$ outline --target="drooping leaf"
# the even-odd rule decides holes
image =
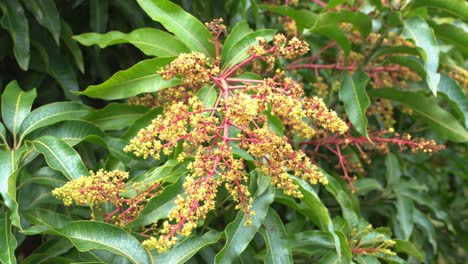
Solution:
[[[387,186],[391,187],[398,183],[400,179],[402,173],[401,171],[400,164],[397,158],[393,153],[389,153],[386,157],[385,161],[386,171]]]
[[[430,220],[423,214],[418,210],[416,208],[414,211],[414,220],[416,227],[418,227],[424,231],[424,232],[427,236],[430,244],[431,244],[434,251],[437,251],[436,232],[434,226]]]
[[[106,30],[108,21],[108,13],[109,15],[108,9],[109,5],[108,0],[90,0],[89,2],[90,14],[90,26],[93,32],[103,33]]]
[[[290,234],[288,241],[289,248],[294,252],[298,251],[302,251],[306,248],[318,248],[335,249],[335,243],[332,235],[328,232],[316,230],[307,230],[294,234]]]
[[[423,254],[420,249],[417,248],[414,244],[409,241],[397,239],[394,241],[396,242],[395,247],[396,251],[399,252],[405,253],[411,256],[413,256],[420,261],[423,262],[425,261],[425,258]]]
[[[35,99],[37,94],[35,89],[25,92],[21,89],[16,81],[12,81],[6,86],[5,90],[2,95],[2,102],[1,107],[2,117],[4,122],[8,129],[13,135],[14,144],[15,146],[19,144],[19,142],[17,139],[18,131],[21,125],[30,112],[33,102]]]
[[[177,79],[165,80],[156,72],[175,58],[170,57],[164,58],[160,58],[145,60],[140,62],[126,70],[119,71],[102,84],[88,86],[87,89],[79,94],[94,98],[98,98],[108,100],[127,98],[143,93],[155,92],[165,88],[172,87],[181,84],[180,80]]]
[[[322,170],[322,172],[327,178],[329,183],[326,186],[326,190],[333,195],[333,196],[339,204],[341,208],[344,218],[349,227],[351,228],[359,224],[359,219],[358,215],[360,215],[359,208],[356,201],[356,198],[349,193],[340,183],[340,182],[335,179],[326,172]]]
[[[54,124],[66,120],[71,120],[75,119],[80,118],[86,115],[90,112],[91,108],[79,103],[71,102],[57,102],[55,103],[51,103],[40,107],[32,111],[25,119],[22,123],[19,131],[20,139],[23,139],[25,136],[39,128]]]
[[[19,162],[23,156],[24,152],[26,151],[26,147],[22,146],[20,149],[9,151],[0,150],[0,168],[2,168],[0,171],[0,194],[3,198],[3,202],[6,207],[10,209],[10,218],[11,224],[19,228],[22,228],[20,222],[20,217],[18,213],[18,204],[16,200],[16,183],[18,172]]]
[[[366,89],[366,85],[370,78],[367,74],[360,70],[351,76],[349,74],[345,74],[339,93],[339,99],[344,103],[345,109],[349,119],[353,125],[356,130],[362,135],[368,137],[367,128],[368,121],[365,113],[367,109],[370,105],[370,100],[367,94]]]
[[[154,20],[162,24],[168,31],[173,33],[176,36],[191,50],[201,52],[210,57],[214,57],[214,45],[209,41],[212,39],[212,35],[203,24],[197,19],[177,5],[167,0],[136,0],[139,4],[148,15]]]
[[[396,89],[388,88],[373,90],[368,94],[373,97],[384,98],[394,100],[408,106],[421,116],[424,120],[429,125],[442,137],[455,142],[468,142],[468,133],[466,129],[458,123],[452,115],[441,108],[432,100],[421,94],[410,92],[401,91]]]
[[[313,28],[316,24],[318,19],[317,15],[305,9],[303,9],[297,10],[288,6],[277,6],[259,5],[264,9],[269,10],[283,16],[287,16],[296,21],[296,23],[306,28]]]
[[[458,83],[446,75],[441,73],[441,78],[438,89],[440,93],[447,97],[448,100],[455,109],[459,111],[464,118],[464,122],[465,128],[468,128],[468,100]]]
[[[84,119],[93,123],[97,126],[104,131],[111,130],[120,130],[130,125],[137,119],[141,116],[148,111],[148,107],[137,105],[132,105],[117,103],[112,103],[99,110],[94,111],[85,117]]]
[[[264,221],[270,204],[274,201],[274,192],[273,187],[270,183],[262,193],[257,192],[254,199],[251,210],[255,211],[255,215],[251,216],[252,223],[246,227],[245,224],[246,219],[243,212],[238,212],[236,219],[227,226],[225,230],[226,238],[226,244],[218,253],[215,258],[215,263],[232,263],[232,261],[239,257],[253,238]]]
[[[468,43],[468,33],[463,29],[452,24],[446,23],[441,24],[435,24],[431,25],[438,39],[442,39],[445,42],[453,45],[459,50],[467,54],[468,50],[466,43]]]
[[[59,48],[55,42],[50,38],[38,31],[31,31],[31,38],[35,40],[32,44],[37,53],[42,60],[44,65],[38,63],[30,65],[33,70],[46,73],[52,77],[59,84],[67,98],[74,101],[80,101],[80,99],[77,95],[73,93],[79,91],[79,87],[77,78],[77,74],[73,66],[74,62],[72,60],[64,50]]]
[[[29,28],[27,18],[25,15],[24,10],[22,6],[18,0],[5,0],[0,2],[0,7],[3,12],[3,16],[0,22],[1,26],[9,32],[13,40],[14,46],[14,54],[19,66],[23,70],[27,70],[29,65],[30,54],[30,49]]]
[[[17,246],[17,241],[11,230],[12,228],[11,221],[10,221],[8,213],[1,212],[0,215],[0,262],[4,264],[16,264],[15,250]]]
[[[5,127],[1,121],[0,124],[0,140],[1,140],[0,144],[4,144],[7,145],[8,143],[6,137],[6,131]]]
[[[134,177],[132,180],[136,182],[152,183],[157,181],[162,180],[166,182],[175,182],[181,175],[187,171],[186,167],[188,163],[188,161],[183,162],[179,162],[174,159],[169,160],[163,165],[154,168],[141,175]]]
[[[263,37],[267,42],[272,40],[276,31],[271,29],[262,29],[254,32],[249,33],[244,37],[235,43],[232,47],[226,54],[226,59],[222,67],[223,69],[227,69],[231,67],[236,65],[246,59],[251,55],[247,52],[250,46],[258,43],[257,37]]]
[[[437,72],[439,65],[439,47],[433,31],[429,26],[425,20],[418,16],[414,16],[407,19],[404,24],[404,28],[403,37],[406,39],[412,39],[417,47],[419,48],[419,52],[424,61],[424,65],[426,72],[426,82],[428,86],[434,95],[436,95],[440,79],[440,75]]]
[[[451,13],[464,20],[468,20],[468,4],[466,1],[462,0],[452,0],[448,1],[432,0],[414,0],[413,2],[412,0],[410,7],[413,8],[426,7],[440,9]]]
[[[315,33],[318,33],[326,36],[335,41],[343,50],[346,55],[350,55],[349,54],[351,50],[351,45],[349,41],[341,28],[335,25],[325,25],[318,27],[314,27],[311,31]]]
[[[267,249],[267,253],[265,263],[281,264],[284,263],[293,263],[293,257],[290,250],[289,250],[286,230],[278,214],[273,210],[275,209],[270,208],[260,231],[263,236],[264,237]]]
[[[397,194],[396,196],[396,200],[395,205],[397,210],[396,217],[396,218],[403,233],[403,239],[408,240],[410,237],[413,231],[414,223],[413,217],[414,205],[413,201],[403,196]]]
[[[46,28],[52,35],[58,46],[59,44],[61,27],[60,20],[60,16],[56,6],[53,0],[24,0],[23,2],[25,6],[34,16],[39,24]]]
[[[35,150],[43,154],[45,158],[48,165],[52,168],[61,172],[70,180],[76,179],[82,176],[88,175],[88,171],[86,167],[83,163],[78,153],[69,145],[64,141],[58,138],[51,136],[44,136],[33,140],[29,142]]]
[[[177,56],[181,53],[187,53],[191,51],[178,39],[169,33],[153,28],[139,28],[127,34],[122,32],[114,31],[108,32],[104,34],[93,33],[86,33],[75,36],[73,38],[82,44],[88,46],[97,45],[101,48],[104,48],[113,45],[125,43],[130,43],[147,55],[151,56],[166,57]]]
[[[224,43],[223,46],[221,53],[221,61],[223,65],[226,60],[226,58],[229,53],[234,45],[243,38],[249,33],[251,32],[251,30],[248,25],[249,24],[245,21],[241,21],[231,30]]]
[[[221,237],[222,232],[215,231],[211,230],[201,236],[192,236],[187,238],[182,241],[178,242],[173,249],[160,255],[153,255],[154,259],[154,263],[185,263],[190,260],[192,256],[193,256],[205,247],[218,242]]]
[[[341,249],[340,240],[338,236],[336,235],[330,215],[327,208],[320,199],[316,193],[311,187],[310,184],[298,178],[295,178],[295,182],[299,185],[300,190],[303,195],[302,199],[304,202],[312,212],[310,213],[315,216],[310,220],[322,230],[328,232],[333,238],[335,245],[336,253],[341,257]]]
[[[60,23],[61,23],[61,28],[60,26],[61,31],[60,33],[61,39],[72,55],[76,65],[82,74],[83,72],[84,74],[84,65],[82,52],[78,44],[75,40],[72,39],[73,33],[69,25],[62,19]]]

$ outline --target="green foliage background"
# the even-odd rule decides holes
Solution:
[[[464,0],[441,1],[426,0],[392,1],[393,7],[383,4],[388,1],[330,0],[325,9],[311,1],[300,1],[298,6],[285,6],[252,0],[230,1],[204,0],[185,1],[147,0],[130,1],[120,0],[66,0],[1,0],[0,5],[0,86],[2,90],[0,134],[1,141],[0,162],[0,262],[11,263],[243,263],[462,263],[467,261],[468,234],[466,198],[468,122],[467,79],[453,80],[444,69],[448,67],[466,68],[468,4]],[[139,129],[146,126],[162,109],[128,105],[124,100],[144,92],[155,92],[177,84],[177,80],[163,81],[156,71],[180,53],[205,50],[210,56],[214,53],[208,31],[195,33],[196,43],[186,33],[196,31],[195,20],[206,22],[222,16],[229,31],[243,22],[258,34],[273,35],[265,29],[283,30],[279,16],[287,16],[295,21],[311,48],[312,56],[332,40],[345,54],[367,52],[366,61],[386,53],[389,61],[406,66],[418,73],[424,81],[411,84],[407,91],[395,88],[369,89],[367,75],[357,71],[354,75],[322,71],[329,86],[340,83],[340,92],[329,94],[325,101],[342,116],[346,113],[356,136],[368,136],[369,126],[383,128],[379,117],[364,115],[372,98],[384,98],[413,110],[413,116],[399,110],[395,112],[395,131],[433,139],[446,145],[445,151],[431,155],[401,152],[396,148],[385,154],[373,153],[371,163],[355,183],[358,192],[353,193],[337,168],[337,159],[319,162],[331,183],[325,187],[313,187],[297,179],[304,198],[300,201],[274,190],[265,176],[252,169],[255,218],[253,226],[243,227],[243,214],[236,214],[229,203],[213,212],[197,229],[197,233],[181,241],[170,251],[163,254],[148,251],[141,246],[140,228],[165,218],[181,189],[186,163],[179,164],[170,157],[157,161],[143,161],[121,150]],[[162,179],[167,185],[162,193],[149,201],[146,207],[134,221],[122,228],[100,221],[89,221],[91,209],[77,206],[67,207],[51,196],[51,190],[99,168],[128,170],[132,174],[131,182],[143,177],[149,181]],[[415,49],[375,47],[369,53],[365,45],[354,45],[344,38],[344,32],[338,25],[343,22],[351,23],[364,36],[373,31],[383,33],[392,31],[415,43]],[[363,231],[369,222],[375,227],[366,238],[371,240],[378,236],[396,239],[395,251],[399,254],[393,257],[353,254],[349,245],[355,229]],[[314,93],[310,83],[317,80],[313,70],[301,69],[290,73],[294,78],[304,83],[308,93]],[[254,31],[245,35],[247,45],[239,53],[223,54],[228,62],[244,56],[248,45],[256,43]],[[365,2],[358,11],[342,11],[336,15],[326,9],[355,2]],[[402,58],[402,53],[412,56]]]

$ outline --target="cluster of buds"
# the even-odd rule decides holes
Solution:
[[[151,184],[137,183],[133,183],[129,187],[125,183],[129,176],[127,172],[118,170],[108,171],[102,169],[96,172],[90,171],[90,176],[85,176],[69,181],[63,186],[52,191],[52,195],[62,200],[65,206],[69,206],[74,203],[80,206],[89,206],[94,208],[104,215],[104,221],[110,222],[119,226],[123,226],[132,221],[139,213],[149,199],[157,194],[161,187],[160,182],[155,182]],[[111,212],[105,212],[98,206],[105,203],[110,203],[114,206],[115,210]],[[130,198],[120,196],[129,189],[138,190],[138,192]]]
[[[274,39],[273,46],[269,47],[264,39],[258,39],[259,43],[250,48],[250,56],[244,61],[220,72],[212,70],[205,60],[188,60],[191,70],[180,64],[189,57],[201,57],[198,53],[182,54],[160,73],[167,78],[177,73],[188,86],[197,84],[195,80],[211,81],[218,88],[218,98],[213,106],[205,106],[198,97],[192,97],[186,102],[176,102],[162,115],[154,119],[149,126],[139,131],[124,150],[145,158],[159,159],[162,151],[166,156],[173,152],[175,147],[181,145],[183,149],[177,160],[181,161],[188,155],[193,156],[195,160],[187,166],[192,171],[185,179],[183,186],[185,192],[177,199],[175,208],[171,211],[159,231],[159,238],[152,237],[143,242],[146,247],[163,252],[176,243],[177,235],[188,236],[209,211],[214,209],[218,187],[223,186],[231,195],[239,210],[243,212],[246,218],[246,225],[251,224],[251,217],[254,213],[251,209],[252,198],[248,189],[250,177],[245,170],[243,159],[236,159],[233,153],[233,147],[240,148],[252,156],[258,167],[270,176],[272,183],[286,194],[298,198],[303,197],[290,175],[294,175],[315,184],[319,183],[326,184],[327,180],[320,171],[302,151],[294,150],[286,137],[270,130],[269,116],[276,116],[287,126],[298,131],[304,135],[311,135],[316,127],[324,128],[333,133],[344,134],[348,128],[335,112],[327,108],[319,97],[304,98],[303,86],[289,78],[285,78],[283,73],[277,73],[274,77],[261,80],[233,78],[239,68],[257,59],[270,62],[278,57],[292,58],[308,52],[308,46],[296,38],[288,40],[282,35],[277,35]]]
[[[373,228],[371,224],[361,230],[353,229],[349,241],[350,247],[353,255],[370,255],[378,257],[383,256],[389,257],[390,256],[395,256],[396,253],[390,249],[395,246],[396,242],[394,240],[390,239],[388,235],[376,232]]]
[[[448,71],[449,76],[458,83],[463,90],[465,94],[468,94],[468,70],[466,70],[460,67],[455,66],[451,67],[447,66],[446,68]]]
[[[353,191],[355,191],[353,184],[356,177],[351,177],[350,174],[357,171],[362,171],[362,167],[358,166],[356,169],[354,165],[356,162],[342,153],[341,148],[346,148],[353,145],[359,153],[360,157],[367,163],[371,162],[370,158],[366,151],[375,150],[381,153],[389,153],[391,144],[398,146],[400,151],[404,151],[410,148],[413,153],[422,152],[431,154],[445,149],[445,146],[437,144],[434,140],[430,140],[422,138],[413,138],[408,134],[403,134],[395,133],[391,127],[392,132],[385,130],[369,133],[369,137],[362,136],[360,137],[353,137],[348,133],[342,137],[338,137],[335,135],[331,135],[327,132],[321,131],[315,135],[314,140],[300,142],[302,146],[312,146],[314,150],[310,155],[315,156],[320,147],[329,151],[338,158],[339,164],[338,166],[343,170],[344,177],[350,185]]]
[[[125,186],[124,182],[129,176],[127,172],[116,170],[108,172],[102,169],[96,172],[90,171],[90,175],[81,177],[68,182],[63,186],[52,191],[52,195],[62,200],[67,207],[74,203],[81,206],[89,206],[98,205],[110,201],[115,201],[119,194],[125,190]]]
[[[198,52],[193,52],[189,53],[182,53],[164,69],[157,72],[166,80],[173,79],[176,75],[182,77],[182,82],[190,87],[198,87],[203,84],[210,80],[210,75],[216,75],[219,71],[219,67],[212,65],[209,58],[207,58],[205,54]]]

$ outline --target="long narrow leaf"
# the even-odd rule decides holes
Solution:
[[[169,31],[175,35],[191,50],[201,52],[211,57],[214,57],[214,45],[209,41],[213,38],[211,34],[203,24],[197,19],[177,5],[167,0],[137,0],[137,1],[146,13],[154,20],[160,23]]]

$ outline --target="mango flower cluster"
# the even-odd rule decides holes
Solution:
[[[321,127],[335,133],[344,134],[348,128],[335,112],[327,108],[319,97],[304,98],[303,86],[278,72],[272,77],[261,80],[234,78],[237,70],[257,59],[272,65],[278,57],[292,58],[304,54],[309,50],[307,44],[296,38],[288,40],[282,35],[276,35],[271,48],[263,38],[258,39],[259,44],[250,47],[250,56],[238,64],[220,71],[220,66],[213,63],[203,54],[195,52],[181,55],[159,72],[166,80],[178,75],[188,88],[205,84],[212,84],[218,89],[218,96],[214,105],[205,105],[196,95],[187,101],[174,102],[164,113],[153,120],[149,126],[140,130],[124,150],[141,157],[159,159],[161,154],[170,155],[179,144],[184,148],[177,160],[182,161],[188,156],[193,156],[195,160],[187,166],[192,171],[185,179],[183,186],[185,193],[177,198],[175,207],[169,214],[159,231],[159,238],[151,237],[142,243],[148,248],[164,252],[177,242],[177,235],[188,236],[215,206],[215,201],[218,189],[222,186],[230,193],[239,210],[243,212],[246,218],[246,226],[251,223],[254,212],[251,207],[252,199],[249,189],[249,175],[245,170],[244,160],[234,157],[233,148],[239,148],[248,153],[255,161],[258,168],[271,177],[271,182],[286,194],[301,199],[302,194],[290,175],[300,177],[314,184],[320,183],[327,184],[327,180],[321,172],[302,151],[293,149],[286,137],[271,130],[269,117],[274,116],[280,119],[285,126],[305,136],[313,136],[315,127]]]

